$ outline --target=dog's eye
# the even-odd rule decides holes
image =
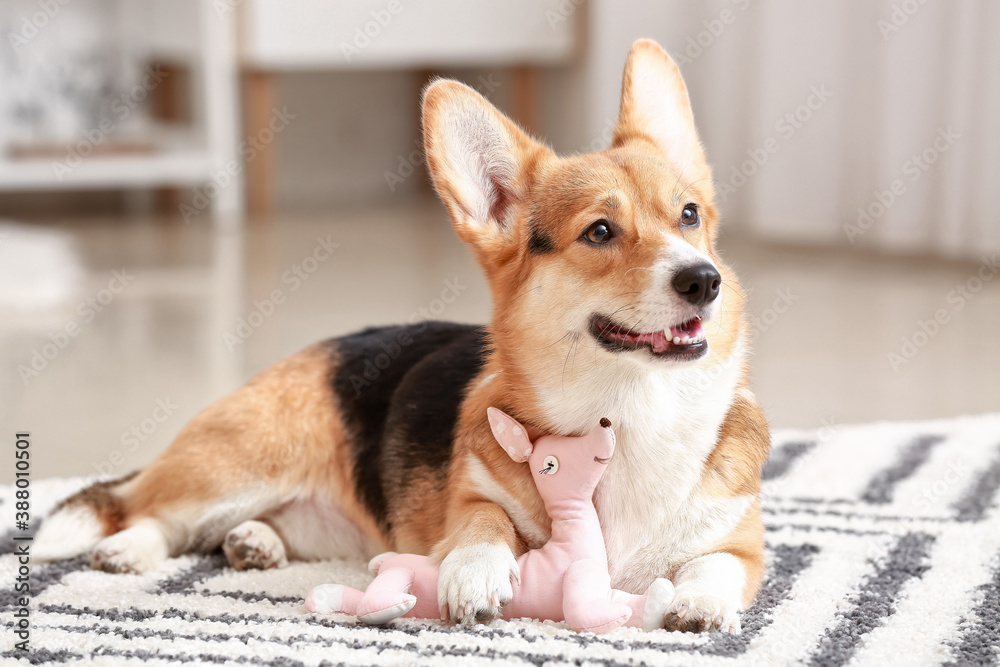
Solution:
[[[589,227],[584,234],[584,238],[589,242],[595,244],[603,244],[610,240],[613,236],[609,223],[604,220],[599,220]]]
[[[696,204],[691,203],[686,205],[682,211],[681,218],[681,224],[687,226],[693,226],[699,224],[699,216]]]

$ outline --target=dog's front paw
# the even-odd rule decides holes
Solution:
[[[673,599],[667,610],[664,622],[665,629],[689,632],[706,632],[723,631],[732,634],[739,634],[741,630],[737,604],[716,595],[700,591],[697,586],[686,586],[682,585],[677,588]]]
[[[500,616],[503,608],[513,597],[512,580],[520,581],[519,567],[508,546],[484,543],[476,545],[458,548],[449,553],[441,563],[438,584],[438,601],[443,618],[449,618],[460,623],[488,622]]]

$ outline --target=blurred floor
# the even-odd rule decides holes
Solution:
[[[0,299],[0,425],[6,438],[21,430],[31,430],[34,476],[121,474],[150,461],[202,407],[232,390],[271,363],[315,341],[367,325],[406,321],[424,315],[465,322],[485,322],[490,314],[489,292],[468,250],[455,238],[440,206],[428,203],[383,210],[347,210],[320,216],[286,216],[250,226],[245,237],[215,235],[207,221],[95,220],[33,224],[26,229],[0,228],[0,260],[10,267],[16,254],[26,270],[53,276],[37,263],[52,260],[75,284],[35,295],[43,307],[28,310],[14,298]],[[774,246],[738,238],[722,238],[722,251],[750,290],[749,310],[755,319],[754,389],[774,426],[815,426],[877,420],[926,418],[1000,410],[1000,275],[973,290],[980,265]],[[75,270],[59,252],[39,254],[37,262],[21,251],[19,238],[38,230],[48,239],[55,229],[79,265]],[[13,465],[3,465],[0,482],[11,482]],[[930,325],[938,310],[948,317],[944,324]],[[458,296],[445,304],[441,293]]]

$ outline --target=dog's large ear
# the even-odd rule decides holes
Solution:
[[[689,95],[678,66],[659,44],[649,39],[639,39],[630,49],[624,72],[620,111],[612,146],[619,146],[638,137],[651,139],[681,172],[685,179],[692,180],[707,169],[706,159],[696,131]]]
[[[514,223],[520,204],[524,203],[527,192],[526,176],[527,166],[536,160],[540,152],[548,152],[547,148],[532,140],[476,91],[456,81],[439,79],[424,91],[422,116],[425,151],[429,169],[437,192],[448,209],[459,237],[485,251],[498,247],[515,236]]]

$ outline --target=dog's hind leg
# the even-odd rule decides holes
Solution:
[[[229,461],[215,468],[179,469],[174,456],[165,455],[135,478],[107,490],[108,497],[101,506],[87,500],[94,495],[85,493],[79,498],[70,500],[64,510],[53,517],[56,521],[67,509],[79,513],[90,511],[100,518],[106,536],[94,545],[91,563],[94,568],[110,572],[143,572],[156,567],[163,559],[191,551],[209,551],[219,546],[228,532],[237,526],[278,506],[284,499],[280,481],[239,469]],[[107,508],[115,508],[113,518]]]
[[[239,526],[280,504],[282,498],[280,493],[266,484],[251,484],[244,488],[233,490],[220,497],[197,503],[182,502],[161,507],[151,512],[139,512],[128,518],[127,527],[99,541],[90,560],[93,568],[110,572],[141,572],[154,568],[164,559],[190,551],[205,552],[213,550],[222,544],[225,536]]]
[[[191,551],[208,551],[221,545],[226,535],[240,524],[266,515],[288,503],[323,495],[332,497],[340,507],[351,506],[352,485],[349,454],[345,450],[346,434],[327,380],[333,360],[329,351],[319,344],[272,366],[238,391],[213,404],[189,422],[168,449],[134,478],[93,485],[67,500],[44,523],[35,544],[39,553],[52,560],[93,552],[92,563],[98,569],[115,572],[141,572],[156,566],[162,559]],[[359,509],[355,521],[364,525],[366,535],[378,536],[378,526]]]

